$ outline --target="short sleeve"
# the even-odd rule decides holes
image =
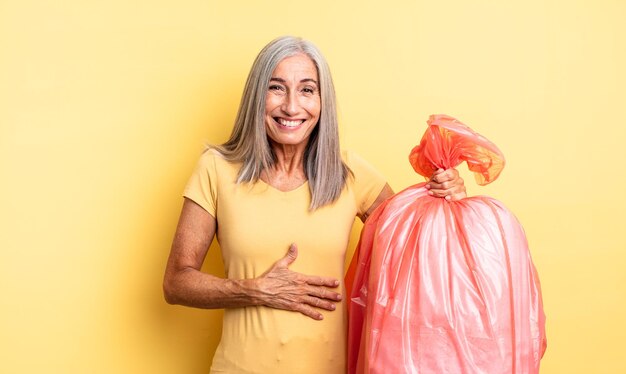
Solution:
[[[353,173],[353,189],[355,197],[355,201],[359,215],[365,214],[375,201],[387,183],[385,178],[370,164],[362,158],[353,152],[347,151],[344,154],[344,158],[347,165]]]
[[[194,171],[189,179],[183,192],[183,196],[195,202],[203,208],[214,217],[216,217],[217,203],[217,179],[216,162],[215,158],[218,157],[215,150],[207,150],[202,155],[197,163]]]

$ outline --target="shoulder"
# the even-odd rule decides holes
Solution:
[[[197,161],[194,171],[192,175],[192,179],[197,178],[205,184],[211,184],[214,188],[219,184],[227,183],[236,181],[238,173],[240,168],[240,164],[227,160],[225,156],[217,149],[210,147],[202,152]]]
[[[353,174],[360,174],[364,172],[377,172],[373,166],[366,160],[356,153],[350,150],[342,150],[341,155],[343,161]]]
[[[235,169],[235,170],[239,168],[239,164],[234,162],[229,161],[219,150],[213,147],[207,147],[200,156],[198,161],[198,165],[210,169]]]
[[[220,153],[218,149],[211,147],[207,147],[202,153],[200,156],[200,160],[199,161],[203,163],[213,163],[217,161],[215,160],[225,160],[224,156]]]
[[[359,164],[365,162],[365,160],[353,151],[345,149],[341,151],[341,157],[343,162],[349,167],[350,167],[354,164]]]
[[[386,184],[386,178],[369,163],[359,155],[351,151],[342,151],[342,158],[349,169],[351,173],[348,183],[348,187],[354,195],[355,202],[357,207],[357,211],[359,215],[365,214],[375,201],[380,194]]]

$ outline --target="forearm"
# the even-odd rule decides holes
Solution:
[[[163,287],[166,301],[171,304],[176,304],[205,309],[232,308],[262,305],[263,303],[255,279],[232,280],[220,278],[200,271],[192,268],[188,268],[166,276]]]

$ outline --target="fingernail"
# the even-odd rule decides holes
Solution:
[[[449,201],[451,200],[451,196],[447,195],[449,196],[445,196],[445,199]]]
[[[433,194],[434,196],[434,192],[432,191],[428,191],[428,194],[432,196]]]
[[[337,280],[335,280],[334,283],[335,286],[338,286],[339,285],[339,281]]]
[[[331,309],[334,310],[336,309],[334,308],[336,308],[334,304],[331,304]]]
[[[322,314],[318,314],[318,318],[316,319],[320,320],[324,320],[322,319],[324,318]]]

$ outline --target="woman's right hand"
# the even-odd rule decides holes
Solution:
[[[335,303],[341,300],[341,295],[330,289],[339,287],[339,280],[329,277],[311,276],[291,271],[288,267],[297,259],[298,252],[296,244],[291,244],[286,255],[278,261],[266,272],[256,279],[262,305],[274,308],[299,312],[316,320],[322,320],[323,316],[316,308],[332,311],[336,309]]]

